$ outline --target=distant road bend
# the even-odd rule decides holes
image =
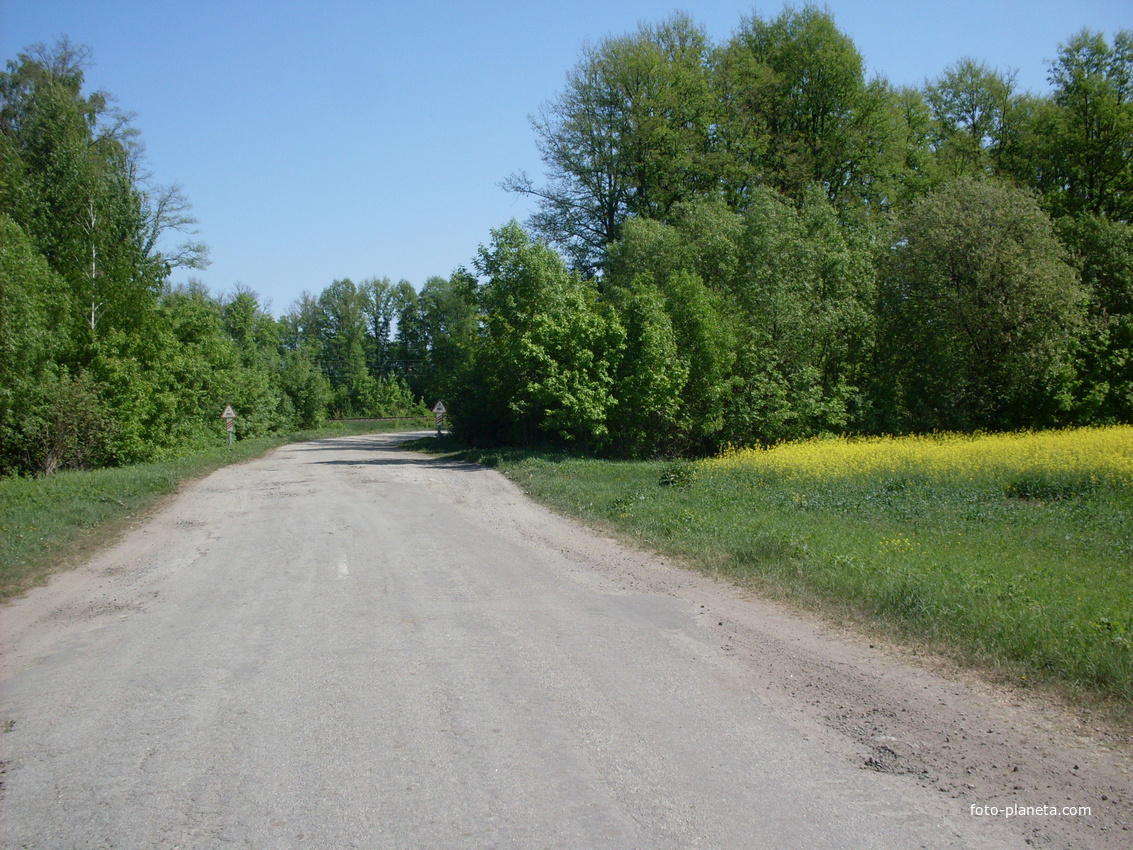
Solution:
[[[846,848],[1131,847],[1129,758],[1070,727],[1066,717],[956,673],[935,673],[883,648],[616,543],[534,505],[497,472],[405,452],[395,434],[295,444],[199,481],[97,558],[0,610],[0,759],[0,846],[14,848],[351,848]],[[975,806],[1089,805],[1090,815],[1008,817],[972,814]]]

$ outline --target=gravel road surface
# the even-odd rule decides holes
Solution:
[[[560,848],[702,848],[1132,847],[1130,754],[1067,713],[822,624],[595,534],[534,505],[497,472],[407,453],[387,434],[296,444],[196,482],[100,556],[0,610],[0,781],[0,845],[9,848]],[[1007,806],[1049,806],[1060,813],[1007,816]],[[1065,806],[1089,806],[1090,814],[1061,814]]]

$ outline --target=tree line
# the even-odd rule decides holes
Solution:
[[[208,264],[207,249],[196,237],[194,217],[180,186],[160,186],[147,171],[138,132],[108,94],[82,90],[90,52],[65,40],[52,48],[37,47],[8,62],[0,78],[0,474],[51,473],[58,469],[134,463],[180,455],[224,442],[220,412],[230,403],[238,413],[237,432],[241,439],[299,426],[319,426],[327,417],[388,416],[425,412],[399,375],[385,365],[389,344],[388,311],[401,290],[381,280],[358,287],[344,280],[277,321],[249,288],[213,296],[199,281],[171,287],[168,277],[175,268],[201,269]],[[358,320],[371,323],[356,334]]]
[[[453,407],[455,423],[473,439],[550,437],[632,456],[714,451],[724,444],[771,443],[826,433],[892,433],[1013,429],[1131,421],[1133,402],[1133,33],[1078,33],[1063,44],[1049,67],[1050,94],[1018,92],[1012,74],[963,58],[920,87],[898,87],[864,74],[862,57],[828,12],[810,6],[744,19],[729,41],[716,45],[684,14],[586,48],[562,91],[531,120],[547,172],[542,183],[518,172],[504,186],[539,202],[526,230],[513,223],[498,231],[473,265],[481,281],[471,297],[481,316],[479,337],[469,344],[468,401]]]
[[[169,286],[170,271],[208,263],[182,190],[156,185],[144,170],[138,134],[106,94],[82,92],[86,52],[67,43],[19,55],[0,79],[0,470],[10,473],[139,461],[192,450],[219,440],[218,404],[233,403],[243,436],[340,417],[405,414],[444,399],[455,432],[476,443],[563,443],[619,457],[673,456],[824,434],[991,430],[1133,421],[1133,33],[1078,33],[1058,48],[1047,96],[1017,91],[1012,75],[963,58],[924,86],[899,88],[865,75],[862,58],[828,13],[809,6],[743,19],[731,39],[718,45],[683,14],[586,47],[561,92],[531,120],[547,173],[541,182],[517,172],[503,186],[538,200],[535,216],[494,229],[467,267],[415,286],[386,279],[339,280],[274,319],[249,289],[214,296],[199,284]]]

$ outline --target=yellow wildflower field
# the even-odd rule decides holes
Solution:
[[[860,438],[820,438],[770,447],[727,450],[718,457],[701,462],[706,473],[745,470],[779,478],[835,479],[897,475],[914,475],[949,481],[1009,481],[1024,476],[1068,478],[1119,486],[1133,486],[1133,425],[1051,431],[969,435],[939,434],[920,436]]]

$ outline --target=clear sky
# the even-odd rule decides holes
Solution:
[[[480,0],[0,0],[0,51],[6,61],[33,43],[52,43],[63,34],[92,49],[95,65],[87,74],[88,87],[113,93],[122,108],[135,114],[156,183],[181,185],[199,220],[200,236],[211,248],[212,266],[193,274],[218,293],[239,282],[258,292],[281,315],[304,290],[316,294],[337,278],[407,278],[418,288],[431,275],[446,276],[471,260],[492,229],[534,211],[531,203],[498,188],[505,176],[524,168],[538,181],[543,174],[528,116],[557,95],[585,45],[685,10],[719,43],[730,37],[745,15],[776,16],[783,4],[689,0]],[[1108,34],[1133,27],[1133,6],[1126,0],[832,0],[826,5],[863,55],[870,75],[881,74],[895,84],[921,84],[964,56],[1018,72],[1019,87],[1045,93],[1047,65],[1063,42],[1085,27]]]

